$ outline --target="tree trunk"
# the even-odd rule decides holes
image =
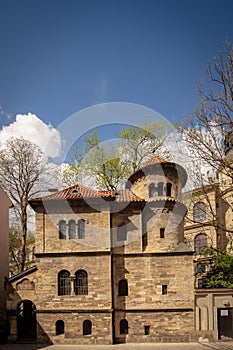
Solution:
[[[19,272],[23,272],[25,270],[26,254],[26,250],[27,232],[27,207],[26,205],[21,209],[22,211],[21,219],[22,237],[22,242],[21,259],[21,271]]]

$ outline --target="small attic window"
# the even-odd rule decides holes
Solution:
[[[71,194],[78,194],[79,192],[79,190],[77,189],[73,189],[71,192]]]

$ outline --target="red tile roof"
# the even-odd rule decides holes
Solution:
[[[150,159],[142,164],[141,168],[142,168],[149,165],[159,163],[166,163],[167,161],[162,158],[158,156],[157,156],[150,158]]]
[[[77,184],[77,185],[72,186],[60,191],[41,197],[34,198],[29,201],[55,200],[64,199],[98,198],[108,198],[117,202],[140,202],[145,201],[128,190],[127,189],[121,190],[101,191],[97,191],[81,185]]]

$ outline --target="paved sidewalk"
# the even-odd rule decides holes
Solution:
[[[12,344],[0,345],[0,350],[46,350],[115,350],[162,350],[233,350],[233,341],[225,341],[227,342],[197,343],[168,343],[134,344],[106,345],[52,345],[48,346],[39,344]]]

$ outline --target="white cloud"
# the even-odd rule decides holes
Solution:
[[[10,137],[22,137],[38,145],[46,155],[50,157],[54,157],[58,156],[60,150],[61,144],[61,139],[59,131],[52,127],[52,126],[45,123],[34,114],[29,113],[27,114],[17,114],[14,122],[7,126],[3,126],[0,132],[0,147],[2,147]]]

